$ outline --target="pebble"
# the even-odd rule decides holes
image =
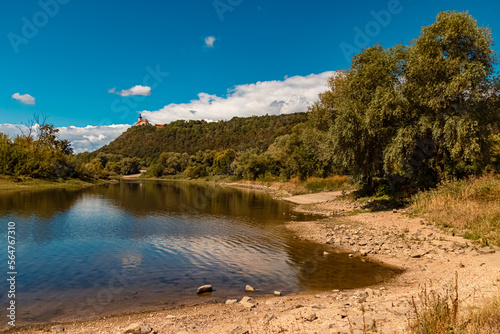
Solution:
[[[65,331],[65,328],[61,325],[57,325],[50,328],[52,329],[49,331],[54,332],[61,332]]]
[[[232,330],[229,332],[227,333],[230,334],[249,334],[249,330],[246,329],[241,326],[238,326],[236,327]]]
[[[277,319],[277,317],[273,314],[269,315],[266,315],[263,320],[264,325],[265,324],[269,324],[268,323],[275,319]]]
[[[247,308],[251,309],[256,307],[256,303],[254,299],[250,297],[246,296],[242,298],[242,299],[239,303],[243,306]]]
[[[151,333],[153,329],[152,328],[149,324],[145,323],[134,323],[125,328],[124,331],[121,333],[126,334],[134,334]]]

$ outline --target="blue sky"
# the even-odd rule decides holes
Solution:
[[[17,124],[27,121],[36,112],[48,115],[48,121],[60,128],[98,126],[102,130],[111,124],[132,124],[140,111],[156,122],[162,123],[181,118],[227,119],[239,115],[292,112],[304,109],[325,86],[329,71],[350,67],[349,60],[340,46],[368,46],[380,41],[386,47],[418,37],[421,26],[433,23],[438,12],[445,10],[468,10],[481,24],[492,27],[494,40],[498,40],[500,25],[498,14],[500,7],[496,1],[451,1],[403,0],[346,2],[342,1],[222,0],[128,1],[61,0],[19,1],[1,1],[0,38],[0,124]],[[273,108],[251,103],[260,99],[263,94],[272,95]],[[368,37],[355,39],[358,30]],[[373,13],[381,14],[378,22]],[[115,132],[124,130],[114,127]]]

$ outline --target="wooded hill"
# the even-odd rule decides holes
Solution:
[[[138,157],[145,160],[155,159],[163,152],[172,152],[194,154],[199,151],[210,150],[220,151],[230,149],[241,152],[251,149],[257,149],[264,152],[272,144],[277,137],[291,133],[294,126],[307,121],[307,113],[296,113],[292,114],[256,116],[245,118],[235,117],[227,121],[211,122],[203,121],[186,121],[180,120],[167,124],[162,128],[157,128],[153,126],[133,126],[108,145],[94,152],[97,156],[99,152],[110,154],[118,154],[128,157]]]

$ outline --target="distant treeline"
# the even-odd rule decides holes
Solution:
[[[279,136],[290,133],[294,126],[307,120],[307,116],[304,112],[277,116],[256,116],[245,118],[235,117],[228,121],[208,122],[203,120],[191,121],[178,120],[165,125],[162,129],[151,126],[136,126],[129,129],[110,144],[101,148],[94,155],[100,152],[105,153],[119,154],[127,157],[137,157],[147,161],[158,158],[162,152],[172,152],[194,154],[199,151],[212,150],[219,151],[230,149],[240,152],[250,149],[256,149],[260,151],[266,150],[274,141]]]
[[[123,173],[132,164],[135,170],[141,165],[148,167],[147,176],[157,177],[180,175],[187,178],[197,178],[218,175],[232,175],[239,178],[252,179],[271,177],[279,177],[286,179],[293,177],[305,178],[309,176],[325,177],[333,173],[333,162],[326,133],[308,126],[308,113],[296,113],[276,116],[256,116],[245,118],[236,117],[228,121],[211,122],[201,121],[176,121],[159,128],[149,125],[132,127],[113,142],[95,152],[78,154],[78,161],[87,166],[86,170],[92,170],[96,177]]]
[[[86,162],[84,157],[74,155],[69,141],[58,139],[58,129],[35,116],[34,120],[30,121],[28,126],[23,127],[24,133],[12,138],[0,132],[0,175],[46,179],[53,180],[58,179],[77,178],[87,180],[106,177],[112,174],[131,174],[139,172],[139,167],[145,163],[137,158],[124,157],[119,155],[111,155],[105,158],[101,157]],[[105,172],[103,166],[108,166]]]

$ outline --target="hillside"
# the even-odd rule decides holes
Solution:
[[[129,129],[108,145],[103,147],[96,152],[119,154],[130,157],[138,157],[144,159],[157,157],[163,152],[173,152],[193,154],[201,150],[213,150],[220,151],[231,148],[239,152],[255,148],[265,151],[277,137],[290,133],[294,126],[307,121],[307,113],[295,113],[295,114],[256,116],[245,118],[235,117],[227,121],[212,122],[202,121],[186,121],[180,120],[167,124],[162,128],[157,128],[153,126],[136,126]]]

